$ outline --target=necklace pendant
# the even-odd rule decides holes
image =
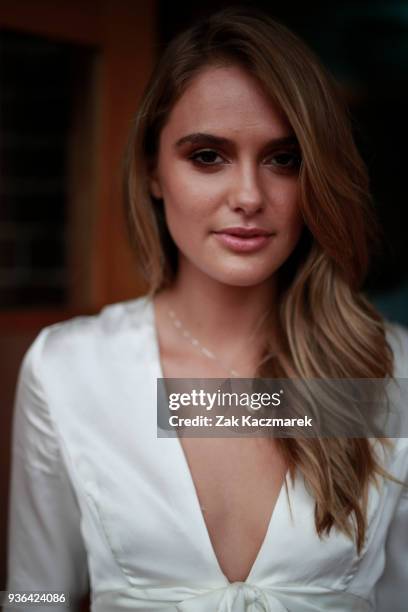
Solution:
[[[208,349],[202,346],[201,345],[201,350],[204,355],[209,358],[214,360],[215,359],[215,355]]]

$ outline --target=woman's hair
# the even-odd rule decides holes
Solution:
[[[299,174],[300,202],[305,228],[296,249],[278,272],[279,317],[282,337],[279,350],[266,340],[263,360],[256,375],[263,378],[387,378],[393,375],[392,353],[387,343],[382,319],[360,292],[368,267],[370,248],[377,235],[369,191],[367,172],[354,143],[348,114],[335,83],[309,48],[284,26],[262,13],[230,8],[219,12],[196,24],[173,40],[158,63],[145,92],[130,138],[126,163],[126,211],[130,235],[149,285],[150,295],[171,284],[177,273],[177,249],[168,232],[161,203],[149,194],[149,175],[156,161],[160,134],[172,108],[199,71],[209,66],[239,65],[259,80],[269,98],[284,112],[298,140],[302,157]],[[354,521],[357,549],[361,550],[365,538],[368,486],[378,475],[387,476],[368,438],[279,438],[278,443],[288,462],[292,480],[298,467],[315,502],[315,524],[320,537],[334,526],[352,538]],[[381,439],[380,444],[387,447],[387,440]]]

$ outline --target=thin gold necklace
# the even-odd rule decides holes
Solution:
[[[168,314],[171,319],[174,326],[186,341],[189,341],[191,345],[201,352],[201,354],[210,360],[214,361],[220,365],[224,371],[228,372],[231,378],[243,378],[236,370],[225,365],[215,354],[215,353],[206,347],[195,337],[191,333],[183,324],[173,309],[168,309]],[[268,313],[266,312],[251,335],[249,340],[251,340],[260,326],[264,321]]]

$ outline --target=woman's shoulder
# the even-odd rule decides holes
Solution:
[[[59,362],[63,364],[73,363],[77,360],[83,363],[90,359],[110,353],[110,350],[119,351],[126,346],[127,340],[132,333],[134,337],[140,335],[140,342],[135,342],[136,346],[141,345],[147,340],[147,336],[151,327],[153,313],[150,298],[145,295],[137,298],[105,305],[98,313],[90,315],[80,315],[43,327],[32,342],[25,354],[24,361],[38,362],[38,370],[45,363],[49,365]]]
[[[388,322],[386,322],[386,336],[394,357],[394,376],[397,378],[408,378],[408,328],[400,324]]]
[[[102,421],[103,410],[109,415],[120,391],[124,389],[129,382],[136,387],[146,379],[145,361],[149,359],[149,341],[152,348],[151,318],[153,314],[150,300],[143,296],[137,299],[109,304],[93,315],[82,315],[43,327],[25,352],[19,371],[16,390],[16,410],[24,431],[27,424],[35,424],[38,433],[47,431],[49,440],[53,440],[56,431],[73,431],[85,421],[88,413],[90,422],[97,415]],[[124,407],[128,406],[124,392]]]
[[[46,335],[50,338],[54,337],[59,342],[64,340],[68,342],[75,342],[85,341],[93,338],[95,340],[117,336],[128,330],[130,328],[135,329],[142,328],[148,322],[150,311],[150,299],[144,295],[137,298],[108,304],[101,308],[99,312],[89,315],[78,315],[69,319],[46,326],[41,330],[42,335]]]
[[[386,338],[393,353],[394,361],[394,377],[397,381],[398,392],[396,396],[398,399],[398,404],[402,406],[403,411],[401,438],[394,438],[394,447],[393,460],[405,463],[405,472],[407,472],[408,466],[408,416],[406,413],[408,404],[406,402],[408,399],[408,328],[400,324],[387,321],[385,325],[386,331]],[[405,473],[405,478],[407,477],[407,473]]]

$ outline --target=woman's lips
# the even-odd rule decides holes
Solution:
[[[238,236],[238,235],[221,231],[213,233],[218,241],[219,240],[223,245],[236,252],[243,253],[248,253],[257,251],[264,247],[270,240],[272,236],[271,234],[261,234],[249,236]]]

